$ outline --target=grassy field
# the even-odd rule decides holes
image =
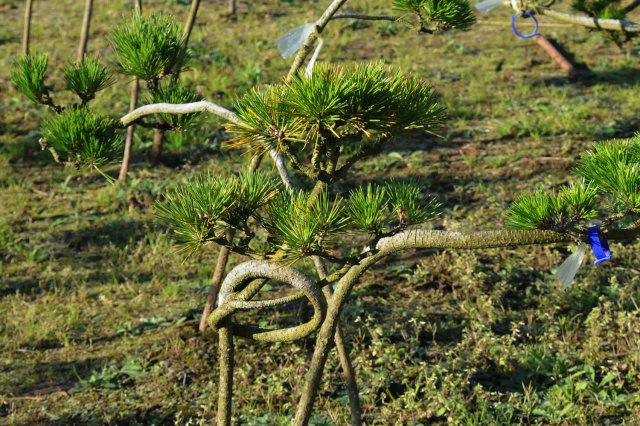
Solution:
[[[162,165],[151,169],[146,161],[152,133],[138,130],[130,179],[123,185],[109,185],[102,176],[64,169],[38,148],[39,124],[48,113],[19,95],[9,82],[9,69],[20,51],[23,1],[5,0],[0,5],[0,375],[0,424],[33,425],[107,424],[120,425],[208,424],[214,419],[217,394],[217,343],[214,334],[199,335],[196,328],[217,253],[213,247],[186,260],[154,217],[153,204],[164,190],[202,173],[229,174],[246,165],[248,158],[224,147],[220,120],[206,116],[191,131],[169,137]],[[595,268],[588,261],[565,293],[551,273],[573,249],[569,247],[540,247],[478,252],[414,251],[372,269],[357,287],[343,317],[358,377],[366,424],[376,425],[640,424],[640,243],[613,244],[614,260]],[[445,204],[445,213],[437,225],[453,231],[502,228],[505,209],[519,192],[537,188],[550,189],[567,182],[574,161],[595,141],[630,136],[640,128],[640,70],[637,47],[624,52],[598,34],[542,19],[541,32],[558,40],[592,71],[576,81],[568,81],[534,42],[516,39],[509,30],[509,13],[506,9],[481,19],[471,31],[432,36],[417,34],[401,24],[336,21],[327,29],[321,61],[342,62],[380,60],[432,83],[448,107],[448,120],[438,137],[419,133],[393,143],[377,158],[362,164],[338,190],[397,176],[416,176]],[[234,97],[256,84],[279,80],[291,62],[280,57],[273,41],[282,33],[319,15],[329,1],[240,1],[237,21],[224,17],[224,0],[204,0],[192,39],[194,62],[182,79],[196,84],[203,97],[230,107]],[[238,342],[234,414],[239,425],[289,424],[314,341],[309,339],[286,345]],[[83,6],[72,0],[34,1],[32,50],[49,53],[50,83],[61,90],[63,65],[75,57]],[[348,424],[347,398],[336,358],[332,356],[317,404],[313,425]],[[88,51],[115,63],[108,39],[109,30],[129,14],[131,2],[96,0]],[[128,110],[128,80],[122,77],[96,99],[96,108],[118,118]],[[189,8],[185,1],[143,1],[143,10],[171,12],[182,23]],[[348,11],[389,13],[391,1],[349,1]],[[299,306],[266,320],[250,316],[255,323],[294,323]],[[54,97],[64,104],[72,95],[62,90]],[[261,168],[272,173],[272,166],[265,161]],[[116,177],[117,164],[106,171]]]

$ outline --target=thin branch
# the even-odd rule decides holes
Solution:
[[[233,333],[230,326],[226,325],[218,330],[219,339],[219,374],[218,397],[218,403],[217,422],[218,426],[231,426],[231,420],[232,395],[233,383],[234,357],[234,350]]]
[[[33,0],[26,0],[23,28],[23,40],[22,47],[23,55],[28,55],[30,48],[30,34],[31,24],[32,10]]]
[[[126,127],[137,120],[149,115],[165,113],[168,114],[185,114],[199,112],[208,112],[219,116],[236,124],[243,125],[242,121],[231,111],[221,106],[209,101],[203,100],[204,101],[182,104],[175,104],[163,103],[151,104],[140,107],[122,117],[119,121],[121,126]]]
[[[343,329],[339,323],[337,326],[334,338],[340,364],[342,368],[347,387],[351,417],[351,422],[352,426],[358,426],[362,425],[361,411],[361,407],[357,383],[354,369],[345,340]],[[320,279],[326,279],[327,275],[327,270],[326,265],[323,260],[316,256],[313,259],[318,275]],[[331,300],[333,296],[333,292],[331,286],[327,286],[322,289],[326,299]]]
[[[198,9],[200,4],[200,0],[192,0],[190,11],[184,26],[183,33],[183,46],[187,46],[196,20]]]
[[[334,0],[316,22],[314,30],[310,32],[297,54],[286,78],[285,81],[290,81],[298,72],[302,67],[305,60],[310,53],[318,37],[336,13],[344,4],[348,0]]]
[[[125,181],[129,170],[129,164],[131,155],[135,129],[135,125],[130,125],[127,129],[127,134],[126,136],[123,157],[119,174],[119,181]],[[139,90],[139,80],[136,76],[131,84],[130,103],[130,111],[134,111],[136,109],[137,105]]]
[[[343,14],[336,14],[331,17],[332,20],[339,19],[345,19],[368,20],[380,20],[393,21],[397,21],[401,18],[399,16],[387,15],[370,15],[355,13],[345,13]]]
[[[557,21],[580,25],[589,28],[601,30],[618,31],[634,33],[640,32],[640,24],[626,20],[608,19],[602,19],[594,17],[580,16],[557,11],[547,8],[538,8],[538,14],[547,16]]]
[[[282,181],[287,191],[292,191],[293,187],[289,173],[283,158],[275,149],[271,149],[269,153],[278,171]]]
[[[93,4],[93,0],[86,0],[85,6],[79,46],[77,54],[77,61],[82,62],[86,53],[89,36],[89,31],[91,18],[92,14]]]

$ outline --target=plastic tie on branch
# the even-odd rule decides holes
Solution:
[[[475,7],[481,15],[485,15],[487,14],[502,4],[503,4],[504,0],[485,0],[475,4]]]
[[[315,23],[308,23],[293,29],[276,40],[277,46],[283,58],[288,58],[297,52],[301,47],[309,35],[314,29]]]
[[[582,243],[577,248],[558,268],[555,274],[560,280],[562,284],[562,291],[566,289],[572,281],[581,265],[585,256],[586,248],[586,244]],[[587,235],[592,252],[596,258],[594,265],[598,264],[611,259],[611,253],[605,236],[599,233],[598,225],[588,228]]]
[[[539,33],[539,23],[537,19],[533,13],[527,11],[521,12],[523,13],[518,12],[513,15],[511,23],[511,28],[513,33],[518,37],[524,39],[529,39],[542,34]],[[532,18],[535,24],[535,27],[532,33],[528,34],[524,34],[519,32],[516,27],[516,19],[521,16]]]
[[[599,233],[599,229],[597,225],[588,228],[588,236],[592,251],[596,259],[594,265],[607,261],[611,259],[611,251],[605,236]]]

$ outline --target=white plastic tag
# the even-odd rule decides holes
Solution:
[[[483,15],[487,14],[493,10],[497,7],[504,3],[504,0],[485,0],[483,1],[475,4],[475,8],[479,11],[479,13]]]
[[[308,36],[313,30],[315,24],[309,23],[296,28],[288,32],[276,40],[277,46],[283,58],[288,58],[297,52],[300,48]]]
[[[586,244],[582,243],[577,248],[574,253],[569,256],[556,270],[555,274],[560,280],[562,284],[562,290],[566,290],[566,289],[572,281],[576,274],[583,261],[585,254],[586,248]]]

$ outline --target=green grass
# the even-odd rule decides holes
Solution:
[[[51,114],[34,106],[9,85],[9,67],[20,50],[22,1],[0,5],[0,271],[0,424],[209,424],[214,417],[217,394],[217,344],[213,335],[196,332],[217,252],[211,247],[185,261],[153,215],[153,204],[164,192],[204,172],[227,177],[249,160],[220,147],[219,119],[203,116],[192,130],[173,139],[164,166],[150,169],[145,160],[153,135],[138,128],[130,182],[123,186],[109,186],[101,176],[61,168],[37,144],[41,122]],[[451,424],[471,425],[552,424],[640,424],[640,297],[639,244],[613,245],[614,261],[596,267],[584,266],[566,293],[550,274],[572,249],[540,247],[479,252],[416,251],[375,267],[363,277],[345,311],[343,324],[350,340],[367,424]],[[341,191],[384,178],[415,177],[444,204],[441,225],[454,231],[503,227],[505,207],[523,190],[554,189],[565,183],[577,157],[596,140],[627,136],[638,129],[640,74],[636,64],[596,34],[564,26],[542,27],[545,34],[555,37],[596,73],[581,81],[570,83],[534,43],[518,40],[509,33],[507,9],[491,15],[492,26],[483,19],[469,32],[453,32],[434,37],[414,34],[402,25],[334,23],[327,29],[321,61],[343,62],[383,59],[413,76],[430,81],[449,107],[449,119],[437,138],[419,133],[394,142],[383,154],[356,167]],[[228,106],[254,84],[278,81],[290,64],[279,56],[273,41],[282,33],[318,15],[326,2],[270,1],[241,2],[237,22],[222,17],[224,1],[205,3],[192,38],[195,59],[181,79],[207,98]],[[267,344],[238,340],[234,414],[241,424],[290,424],[312,344],[310,339],[292,344]],[[70,0],[34,3],[32,49],[49,53],[49,78],[56,103],[73,102],[73,94],[63,91],[65,59],[74,57],[79,35],[68,23],[81,21],[82,7]],[[347,395],[336,358],[332,355],[316,407],[315,424],[348,424]],[[106,36],[129,10],[129,3],[97,2],[88,52],[115,64]],[[116,84],[99,93],[94,102],[99,113],[120,117],[128,108],[129,79],[120,75]],[[301,307],[260,316],[247,314],[248,321],[293,325]],[[181,24],[189,7],[174,1],[148,1],[145,11],[171,10]],[[350,10],[385,13],[390,2],[355,0]],[[266,160],[262,170],[275,173]]]

